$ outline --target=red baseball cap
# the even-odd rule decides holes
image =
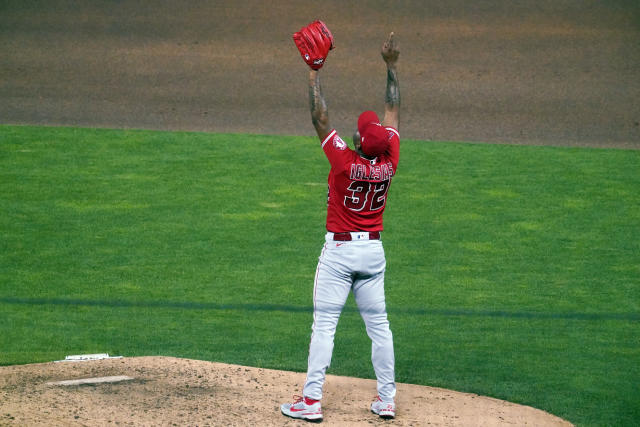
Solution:
[[[361,148],[363,153],[369,156],[376,157],[386,152],[389,144],[389,132],[382,126],[376,113],[372,111],[366,111],[361,113],[358,119],[358,130],[360,134],[361,142]]]

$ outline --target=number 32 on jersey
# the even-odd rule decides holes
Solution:
[[[347,190],[344,200],[344,205],[350,210],[359,212],[364,210],[375,211],[384,207],[386,202],[387,193],[389,186],[390,180],[373,182],[365,181],[352,181]]]

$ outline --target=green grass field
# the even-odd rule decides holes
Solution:
[[[166,355],[304,372],[311,324],[311,294],[316,263],[323,242],[328,164],[314,138],[0,126],[0,365],[58,360],[69,354],[105,352],[123,356]],[[400,168],[390,191],[383,239],[387,255],[387,302],[396,348],[397,380],[483,394],[543,409],[580,425],[638,425],[640,415],[640,151],[403,141]],[[371,378],[370,343],[351,297],[339,324],[331,373]]]

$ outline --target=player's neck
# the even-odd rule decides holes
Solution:
[[[355,151],[359,154],[358,155],[368,160],[373,160],[377,157],[375,156],[371,156],[364,154],[360,148],[361,147],[357,147]]]

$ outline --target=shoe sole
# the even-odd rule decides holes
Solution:
[[[370,411],[373,413],[377,415],[381,418],[386,419],[394,419],[395,417],[395,413],[390,412],[386,411],[374,412],[376,411]]]
[[[305,416],[301,414],[301,416],[293,415],[287,413],[281,410],[281,413],[286,416],[294,419],[298,419],[317,423],[322,422],[323,418],[323,414],[311,414],[307,416]]]

